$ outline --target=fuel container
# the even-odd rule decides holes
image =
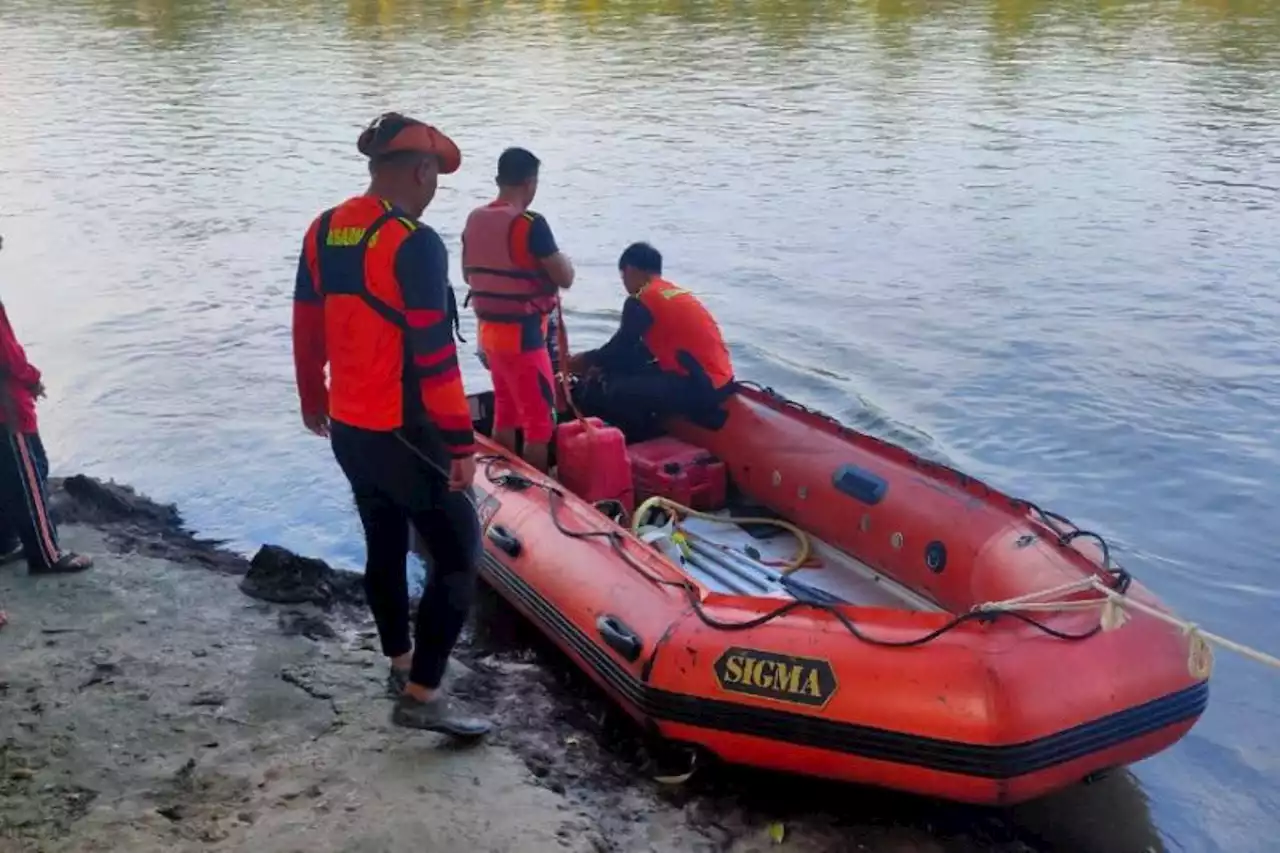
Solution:
[[[632,472],[624,435],[619,429],[607,425],[598,418],[589,418],[590,426],[577,419],[561,424],[556,431],[556,456],[559,482],[567,489],[583,499],[593,503],[604,500],[617,500],[630,512],[634,507],[634,493],[632,485]]]

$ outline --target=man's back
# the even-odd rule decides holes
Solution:
[[[733,379],[732,360],[717,322],[702,302],[691,292],[663,279],[655,279],[635,296],[653,318],[644,340],[663,370],[685,372],[688,366],[681,364],[680,352],[689,353],[718,389]]]
[[[318,216],[308,229],[295,292],[295,318],[301,313],[307,320],[295,323],[295,355],[299,369],[299,388],[304,397],[317,397],[315,364],[329,363],[328,411],[333,420],[365,429],[388,431],[429,416],[452,447],[471,445],[470,424],[453,341],[454,306],[447,278],[447,251],[437,233],[387,202],[371,196],[357,196]]]

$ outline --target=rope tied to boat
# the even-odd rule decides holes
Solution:
[[[1217,646],[1272,668],[1280,669],[1280,658],[1206,630],[1193,621],[1185,620],[1109,587],[1096,576],[1083,579],[1008,599],[983,603],[975,606],[971,612],[989,614],[1037,611],[1061,611],[1100,608],[1100,626],[1102,633],[1118,630],[1128,621],[1130,609],[1179,629],[1188,640],[1188,670],[1195,678],[1209,678],[1213,665],[1212,646]],[[1060,597],[1086,591],[1098,592],[1100,598],[1066,599]]]

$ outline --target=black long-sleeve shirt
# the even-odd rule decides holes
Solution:
[[[644,336],[652,327],[654,319],[650,311],[636,297],[630,296],[624,303],[620,325],[610,340],[598,349],[585,354],[588,366],[597,367],[606,372],[630,372],[641,368],[652,360],[652,356],[644,342]]]

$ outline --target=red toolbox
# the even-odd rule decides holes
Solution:
[[[633,444],[628,447],[637,505],[649,496],[661,496],[694,509],[707,511],[721,509],[726,502],[727,473],[724,463],[702,448],[669,436]]]

